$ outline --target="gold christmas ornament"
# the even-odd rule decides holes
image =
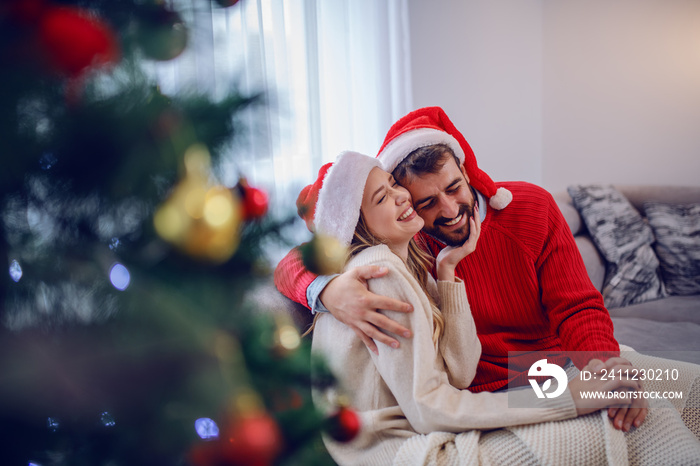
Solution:
[[[312,272],[319,275],[328,275],[341,273],[347,259],[347,248],[344,246],[334,237],[315,233],[312,240],[300,247],[303,262],[307,269]]]
[[[210,181],[210,156],[205,146],[198,144],[190,147],[185,154],[185,176],[175,187],[169,197],[157,210],[154,217],[154,226],[159,236],[180,250],[193,257],[215,263],[223,263],[235,253],[240,241],[240,226],[242,218],[241,203],[234,191],[223,186],[213,185]]]

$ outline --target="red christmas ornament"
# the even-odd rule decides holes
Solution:
[[[233,424],[224,429],[218,439],[200,442],[196,444],[190,449],[188,457],[190,462],[196,466],[267,466],[272,464],[283,448],[283,436],[275,419],[265,413],[257,412],[248,414],[235,420]]]
[[[78,77],[91,66],[97,67],[114,64],[118,61],[120,53],[116,37],[110,27],[100,19],[91,15],[83,9],[72,7],[51,7],[41,18],[39,24],[39,40],[52,69],[73,78]]]
[[[347,407],[343,406],[333,415],[329,419],[329,424],[327,431],[330,436],[337,441],[342,442],[348,442],[354,439],[360,431],[361,425],[360,419],[356,412]]]
[[[252,466],[263,466],[270,465],[281,451],[283,444],[283,437],[276,420],[265,413],[254,413],[240,418],[232,425],[230,430],[226,430],[221,438],[222,458],[225,464]]]
[[[229,7],[235,5],[240,0],[216,0],[216,3],[223,7]]]
[[[188,456],[189,462],[195,466],[219,466],[222,464],[220,442],[218,441],[203,441],[194,445],[190,450]]]
[[[269,198],[266,192],[261,189],[249,186],[244,178],[239,183],[243,207],[243,215],[245,220],[250,220],[263,217],[267,212],[269,204]]]

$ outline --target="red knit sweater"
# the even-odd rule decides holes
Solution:
[[[552,196],[540,187],[524,182],[496,183],[510,190],[514,200],[503,210],[488,209],[476,250],[457,265],[456,276],[463,279],[482,348],[482,354],[475,379],[470,387],[472,391],[494,391],[516,378],[516,384],[524,383],[532,357],[524,357],[521,364],[512,357],[509,373],[509,351],[607,351],[617,353],[619,346],[613,335],[613,325],[600,294],[591,283],[571,232]],[[282,260],[275,271],[275,284],[282,293],[291,299],[306,306],[306,289],[316,276],[304,269],[297,252],[293,251]],[[417,237],[435,256],[445,246],[421,232]],[[574,360],[580,368],[583,361]]]

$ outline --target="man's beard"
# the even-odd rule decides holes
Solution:
[[[451,220],[443,217],[436,219],[432,228],[424,227],[423,231],[434,238],[444,243],[448,246],[459,247],[468,239],[470,231],[470,220],[473,215],[473,207],[466,204],[461,204],[460,206],[458,215],[467,215],[465,225],[448,233],[439,228]]]

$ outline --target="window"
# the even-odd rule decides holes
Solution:
[[[240,174],[247,176],[250,182],[263,187],[270,193],[273,214],[282,215],[294,212],[294,202],[300,189],[315,178],[318,168],[344,150],[354,150],[375,156],[390,125],[410,110],[410,74],[407,9],[407,0],[376,1],[372,0],[241,0],[230,8],[202,7],[202,2],[176,0],[189,25],[191,46],[177,59],[156,65],[156,74],[164,93],[190,87],[222,97],[233,83],[244,91],[266,91],[269,99],[264,111],[249,114],[245,138],[239,138],[224,166],[224,181],[232,185]]]

